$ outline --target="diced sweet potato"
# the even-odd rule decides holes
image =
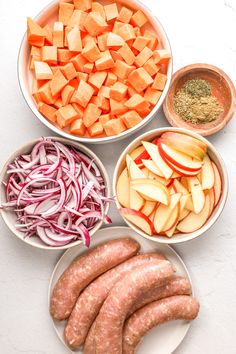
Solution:
[[[144,36],[148,38],[149,38],[149,43],[147,45],[151,50],[155,50],[157,48],[158,44],[158,40],[156,35],[152,32],[148,30],[145,30],[144,32]]]
[[[148,20],[144,13],[140,10],[137,10],[139,11],[135,12],[131,18],[130,23],[135,26],[141,27],[147,23],[148,21]]]
[[[34,63],[37,61],[41,61],[41,58],[37,56],[31,56],[30,61],[30,65],[29,66],[30,70],[34,70],[35,68]]]
[[[126,42],[132,40],[134,40],[136,37],[133,26],[129,24],[124,24],[117,30],[117,34],[121,36]]]
[[[138,94],[133,95],[135,96],[130,97],[130,98],[127,102],[126,100],[125,106],[130,110],[134,110],[138,112],[142,117],[149,113],[150,111],[150,106],[149,102],[146,101],[144,97]]]
[[[80,30],[77,28],[75,27],[71,29],[67,35],[67,39],[68,47],[70,51],[81,52],[82,50],[82,43],[81,39]]]
[[[120,82],[116,82],[112,87],[111,85],[110,92],[110,98],[111,98],[117,101],[121,101],[125,98],[127,94],[128,88],[127,86]]]
[[[110,114],[104,114],[99,117],[99,122],[103,125],[110,120]]]
[[[116,3],[111,3],[113,4],[106,5],[104,6],[105,16],[106,14],[106,19],[108,22],[112,20],[115,20],[118,16],[118,9]]]
[[[84,22],[88,14],[80,10],[77,9],[73,11],[72,15],[68,21],[68,26],[72,28],[77,28],[81,30],[84,30]]]
[[[112,32],[118,34],[119,29],[124,25],[124,23],[119,21],[115,21],[114,25],[113,26]]]
[[[72,86],[76,89],[78,88],[79,82],[77,79],[77,78],[70,80],[68,84]]]
[[[118,52],[122,57],[128,65],[133,65],[133,63],[134,63],[136,59],[134,54],[126,42],[118,51]]]
[[[90,10],[92,7],[92,0],[73,0],[75,8],[80,10],[85,11]]]
[[[87,43],[92,41],[93,42],[96,44],[97,44],[97,38],[95,37],[90,36],[92,35],[87,34],[84,36],[83,34],[82,43],[82,48],[83,46],[84,48]]]
[[[107,25],[106,21],[105,21],[99,13],[95,12],[90,12],[92,13],[89,13],[85,20],[84,25],[85,28],[90,35],[95,36],[96,36],[102,33],[106,29]]]
[[[83,71],[88,74],[92,73],[92,72],[94,68],[94,63],[87,62],[84,66],[84,67]]]
[[[79,83],[78,89],[75,91],[74,96],[73,94],[75,100],[74,102],[79,104],[80,105],[84,108],[87,106],[94,93],[94,89],[89,84],[82,80]]]
[[[78,115],[78,118],[82,118],[84,113],[84,110],[80,105],[76,103],[72,103],[73,108],[75,109]]]
[[[31,48],[30,55],[36,57],[40,58],[39,59],[40,61],[41,55],[41,49],[40,47],[32,46]]]
[[[141,122],[142,120],[141,116],[135,110],[131,110],[121,116],[120,117],[120,118],[127,128],[129,129]]]
[[[63,128],[71,124],[74,120],[78,118],[78,115],[76,111],[71,104],[69,104],[65,106],[60,108],[56,113],[57,118],[57,122],[60,128]]]
[[[108,33],[103,33],[105,34],[102,34],[97,37],[99,50],[102,51],[106,51],[108,49],[107,46],[107,41]]]
[[[165,74],[157,73],[154,80],[153,85],[152,83],[152,88],[158,90],[162,91],[164,90],[167,79],[167,76]]]
[[[59,5],[59,22],[62,22],[64,26],[68,25],[68,22],[72,15],[74,10],[74,5],[66,2],[60,2]]]
[[[123,6],[120,11],[119,16],[118,15],[117,20],[121,22],[129,24],[127,23],[129,23],[131,18],[133,14],[133,11],[129,9],[128,8]]]
[[[111,72],[108,72],[107,75],[107,77],[104,85],[107,86],[112,86],[117,80],[117,76]]]
[[[147,72],[144,68],[138,68],[130,73],[128,77],[128,82],[135,88],[138,93],[144,90],[153,83],[153,79],[152,78]]]
[[[56,122],[56,113],[57,109],[53,107],[52,106],[42,102],[41,101],[38,105],[38,109],[40,113],[50,121],[52,122]]]
[[[140,52],[147,46],[150,41],[151,40],[147,37],[143,36],[137,36],[137,37],[134,42],[132,46],[132,47],[136,49]]]
[[[48,104],[54,104],[54,103],[58,97],[56,94],[56,96],[52,96],[52,93],[50,87],[50,82],[46,82],[44,85],[39,88],[38,93],[40,97],[40,101],[41,101]]]
[[[92,2],[92,7],[91,11],[94,12],[96,12],[100,14],[103,19],[106,19],[106,17],[103,5],[98,2]]]
[[[29,17],[27,19],[27,32],[28,40],[29,44],[39,47],[41,47],[44,45],[46,34],[44,29]]]
[[[63,106],[65,106],[70,103],[70,101],[75,90],[75,88],[74,87],[70,85],[66,85],[62,90],[61,93],[61,97]]]
[[[89,127],[88,126],[88,131],[91,137],[94,137],[102,134],[103,132],[103,125],[99,122],[95,122],[94,124]]]
[[[122,37],[119,36],[119,35],[112,32],[110,32],[107,36],[107,41],[106,46],[111,49],[115,47],[115,48],[119,48],[123,46],[125,43],[125,42]]]
[[[72,63],[70,62],[67,63],[67,64],[60,67],[60,69],[63,74],[67,80],[71,80],[75,78],[76,76],[77,78],[77,73]]]
[[[77,135],[84,136],[86,129],[86,128],[83,123],[83,120],[81,119],[75,119],[77,120],[73,121],[70,127],[70,133],[73,134]]]
[[[41,57],[42,61],[43,61],[49,64],[50,65],[56,65],[57,63],[57,47],[53,46],[43,46],[41,49]]]
[[[121,115],[127,112],[128,110],[128,109],[125,105],[126,99],[122,100],[123,101],[118,101],[111,98],[110,101],[110,106],[112,115]]]
[[[157,64],[165,64],[169,61],[170,57],[170,53],[166,50],[165,49],[162,49],[154,51],[153,56],[154,62]]]
[[[106,70],[114,67],[114,63],[113,58],[112,58],[110,53],[109,50],[107,50],[105,51],[100,53],[101,57],[100,59],[96,60],[95,65],[96,65],[96,69],[100,71]]]
[[[93,63],[97,61],[101,56],[101,54],[96,44],[92,41],[89,42],[88,41],[82,51],[82,55],[91,63]]]
[[[87,61],[81,54],[79,54],[75,56],[70,59],[70,61],[74,66],[77,71],[83,72],[84,65],[88,62]]]
[[[70,51],[67,49],[58,48],[57,51],[57,58],[59,63],[61,64],[65,64],[69,62],[72,57],[73,57],[75,53]]]
[[[86,82],[88,81],[88,79],[89,75],[87,73],[77,72],[77,78],[79,81],[82,80]]]
[[[145,47],[137,56],[135,60],[135,65],[139,67],[141,67],[152,57],[153,53],[151,49],[147,47]]]
[[[61,48],[64,46],[64,30],[63,23],[61,22],[55,22],[53,28],[53,46]]]
[[[64,47],[68,47],[68,42],[67,37],[69,33],[73,28],[74,27],[66,26],[64,28]]]
[[[84,125],[88,128],[89,127],[95,123],[98,119],[102,112],[102,110],[97,107],[94,103],[89,103],[85,109],[84,111],[83,120]]]
[[[50,81],[50,85],[51,91],[53,96],[57,94],[67,85],[68,81],[62,73],[61,70],[57,70],[54,74],[52,80]]]
[[[150,76],[154,76],[158,71],[159,73],[160,67],[160,65],[157,66],[154,61],[153,58],[150,58],[143,66],[145,70],[149,73]]]
[[[56,101],[54,102],[54,106],[58,109],[62,107],[63,105],[61,97],[58,97]]]
[[[110,104],[109,99],[99,94],[100,95],[94,96],[93,96],[90,102],[95,104],[96,106],[102,110],[102,112],[106,113],[110,111]]]
[[[107,76],[107,72],[106,71],[102,71],[100,72],[96,72],[91,74],[88,80],[88,81],[91,85],[97,89],[100,89],[104,82]]]
[[[114,69],[113,67],[112,71],[118,78],[122,80],[127,79],[130,73],[134,71],[135,67],[135,66],[128,65],[128,64],[120,60],[118,60],[115,62]]]
[[[53,39],[52,31],[51,27],[47,24],[47,25],[43,27],[43,29],[45,32],[45,42],[48,44],[52,45]]]
[[[142,36],[142,33],[140,28],[138,27],[134,27],[134,30],[136,37],[141,36]]]
[[[103,127],[105,131],[107,136],[111,136],[120,134],[121,133],[126,130],[125,126],[121,119],[119,118],[115,119],[112,119],[107,122],[103,125]]]
[[[162,91],[159,91],[150,87],[148,87],[145,92],[144,97],[146,101],[147,101],[154,106],[156,105],[160,98],[162,94]]]
[[[128,96],[131,97],[136,94],[138,93],[135,89],[134,87],[133,89],[133,87],[129,85],[128,88]],[[144,95],[144,92],[142,91],[138,94],[142,96]]]
[[[47,63],[40,61],[35,61],[34,66],[35,72],[35,76],[37,80],[47,80],[52,79],[53,75],[52,71],[50,67]]]
[[[118,60],[123,61],[123,60],[122,56],[117,52],[119,51],[114,50],[110,50],[110,53],[114,62],[116,62]]]
[[[99,95],[100,95],[106,98],[110,98],[110,87],[104,86],[102,86],[99,91],[98,94]]]

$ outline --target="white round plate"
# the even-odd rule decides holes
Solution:
[[[161,325],[149,332],[141,344],[138,349],[137,354],[171,354],[178,346],[182,341],[186,334],[190,326],[190,321],[177,320],[179,321],[174,321]],[[142,252],[159,251],[166,256],[166,258],[176,267],[176,274],[187,277],[192,285],[190,277],[186,267],[179,255],[169,246],[165,244],[159,244],[153,241],[140,237],[141,236],[128,227],[110,227],[97,231],[92,240],[92,246],[96,246],[102,242],[121,237],[130,236],[140,243]],[[62,256],[55,267],[49,284],[48,299],[49,304],[52,291],[57,281],[63,272],[75,258],[87,251],[83,245],[78,245],[66,251]],[[69,349],[65,343],[63,336],[65,321],[60,322],[53,320],[53,325],[58,336],[69,352],[74,353]],[[83,353],[83,349],[78,349],[76,353],[81,354]]]

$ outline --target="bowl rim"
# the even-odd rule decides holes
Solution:
[[[114,171],[112,185],[113,193],[116,197],[116,186],[119,175],[118,176],[118,171],[124,160],[126,154],[130,152],[134,147],[137,143],[141,143],[142,140],[148,139],[154,134],[159,135],[165,132],[172,132],[183,133],[194,137],[198,139],[207,144],[208,148],[212,151],[215,156],[217,161],[221,167],[223,179],[221,199],[216,207],[217,209],[215,213],[211,215],[203,226],[199,229],[191,233],[180,233],[172,236],[172,238],[168,238],[163,236],[150,236],[143,232],[143,231],[127,220],[120,214],[119,209],[122,207],[119,202],[115,196],[115,201],[117,209],[124,222],[136,232],[147,239],[156,241],[157,243],[174,244],[178,244],[186,242],[194,239],[200,236],[209,230],[216,222],[220,216],[223,210],[227,200],[228,194],[228,175],[227,171],[226,166],[220,154],[213,145],[205,138],[198,134],[187,129],[172,127],[162,127],[146,132],[139,136],[130,143],[126,147],[120,156],[116,164]],[[178,239],[180,235],[185,237]]]
[[[173,74],[169,89],[164,101],[163,106],[163,110],[166,118],[171,126],[180,128],[193,130],[193,131],[202,136],[208,136],[216,133],[223,129],[228,122],[233,118],[234,113],[236,109],[236,89],[230,77],[221,69],[216,66],[210,64],[204,63],[193,63],[195,64],[190,64],[183,67],[179,69]],[[203,70],[210,71],[221,76],[223,79],[226,85],[229,89],[231,94],[230,106],[227,112],[221,121],[217,125],[207,129],[202,128],[197,130],[197,124],[195,129],[192,125],[188,127],[190,128],[184,127],[180,123],[176,121],[176,113],[170,113],[168,108],[169,104],[169,96],[174,84],[178,82],[180,78],[191,72],[199,71],[197,70]],[[189,123],[183,122],[187,125]]]
[[[92,150],[80,143],[66,139],[62,137],[52,136],[46,136],[45,138],[52,139],[68,145],[73,145],[79,150],[83,152],[87,155],[94,160],[102,174],[105,183],[106,189],[106,196],[111,198],[111,186],[108,174],[106,169],[104,165],[100,159]],[[62,246],[54,247],[41,243],[32,243],[29,238],[24,238],[24,235],[21,235],[7,216],[8,212],[0,208],[0,214],[3,220],[11,232],[18,238],[25,243],[33,247],[46,250],[52,250],[56,251],[61,250],[65,250],[83,243],[79,240]],[[41,138],[38,138],[31,140],[21,146],[13,152],[10,155],[3,165],[0,171],[0,186],[4,180],[4,176],[6,172],[8,164],[17,156],[21,154],[21,151],[25,149],[29,149],[37,143]],[[104,222],[100,219],[95,226],[90,232],[91,237],[101,228]],[[108,201],[105,206],[105,213],[108,213],[110,205]],[[3,199],[2,188],[0,190],[0,204]]]
[[[19,87],[25,101],[27,105],[35,116],[47,127],[55,133],[63,137],[74,141],[93,144],[106,143],[112,142],[123,139],[129,136],[138,131],[149,123],[154,117],[157,113],[161,107],[165,99],[170,86],[173,72],[173,55],[169,39],[165,30],[160,21],[154,16],[149,8],[138,0],[130,0],[135,3],[144,11],[150,16],[157,25],[162,37],[165,41],[166,49],[170,52],[171,56],[169,63],[167,74],[167,79],[166,84],[160,99],[157,104],[153,107],[152,111],[138,124],[131,128],[117,135],[106,137],[94,138],[82,137],[70,134],[58,128],[51,123],[38,111],[36,106],[32,98],[32,102],[28,99],[27,88],[23,81],[25,67],[26,66],[22,65],[23,61],[24,47],[27,43],[27,30],[25,33],[21,41],[17,59],[17,74]],[[38,13],[34,19],[35,21],[39,20],[42,15],[57,4],[59,3],[59,0],[53,0]],[[69,0],[64,1],[69,2]]]

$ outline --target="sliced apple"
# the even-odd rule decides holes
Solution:
[[[150,201],[146,200],[144,205],[141,211],[141,212],[147,216],[150,216],[155,209],[157,205],[157,202],[154,201]]]
[[[150,171],[155,174],[161,177],[165,177],[164,176],[162,172],[159,168],[154,162],[154,161],[150,159],[151,160],[142,160],[143,165]]]
[[[208,155],[205,155],[204,159],[203,160],[203,165],[201,171],[201,179],[202,189],[205,190],[210,190],[214,185],[214,179],[215,181],[213,166],[210,159]]]
[[[188,184],[187,177],[181,177],[180,181],[183,186],[189,191],[187,192],[190,192]]]
[[[153,222],[154,224],[155,210],[150,214],[149,218],[153,225]],[[155,226],[153,226],[153,227],[154,227]]]
[[[145,148],[141,145],[135,149],[130,153],[130,157],[134,160],[138,158],[145,150]],[[141,159],[140,162],[135,162],[138,164],[142,163],[141,162]]]
[[[179,202],[173,210],[172,215],[171,213],[170,217],[164,227],[163,232],[165,232],[165,233],[172,229],[174,226],[175,228],[178,221],[180,212]]]
[[[208,193],[209,194],[210,202],[210,207],[208,219],[210,217],[214,209],[215,203],[214,189],[213,188],[211,189],[205,193]]]
[[[126,163],[129,174],[130,180],[138,179],[142,178],[141,179],[146,177],[144,173],[137,165],[130,156],[130,155],[127,154],[126,157]]]
[[[147,234],[151,236],[152,234],[153,236],[154,230],[153,225],[150,219],[145,215],[139,211],[134,210],[129,208],[121,208],[120,211],[121,215],[126,219],[139,228]]]
[[[180,222],[177,226],[178,231],[182,232],[183,233],[190,233],[195,231],[201,228],[205,223],[207,221],[210,209],[210,198],[208,194],[207,194],[205,199],[205,203],[203,208],[202,211],[198,214],[192,212]]]
[[[189,215],[191,211],[187,210],[188,209],[183,209],[181,213],[180,211],[179,220],[177,221],[182,221],[184,219]]]
[[[184,195],[188,195],[189,193],[188,189],[184,188],[186,187],[179,181],[180,180],[174,179],[173,185],[175,188],[176,192],[181,193]]]
[[[193,207],[194,211],[196,214],[200,213],[204,206],[205,202],[205,195],[202,189],[201,183],[200,182],[197,177],[189,177],[188,179],[188,183],[192,198],[193,203]]]
[[[158,234],[163,231],[165,230],[165,227],[169,220],[172,219],[171,216],[173,212],[173,211],[178,204],[180,200],[181,196],[181,193],[175,193],[177,194],[172,194],[170,197],[170,201],[169,205],[165,205],[161,204],[157,207],[154,220],[154,227],[156,231]],[[169,228],[170,228],[174,225],[172,225]],[[166,228],[167,231],[169,229],[167,228]]]
[[[215,163],[213,162],[212,161],[212,165],[214,172],[214,196],[215,206],[217,205],[220,199],[222,191],[222,183],[221,176],[217,167]]]
[[[148,177],[151,179],[157,180],[158,181],[164,185],[168,188],[173,182],[174,180],[172,178],[168,179],[168,180],[162,177],[158,176],[152,172],[150,170],[149,173]]]
[[[148,200],[156,201],[166,205],[168,205],[170,201],[170,195],[168,189],[161,183],[155,180],[153,180],[146,178],[148,179],[139,179],[131,181],[131,189],[135,190],[137,192],[142,193],[143,196],[148,198]]]
[[[176,173],[177,173],[181,176],[185,177],[189,177],[198,175],[200,170],[194,171],[187,171],[180,168],[175,165],[171,162],[166,159],[167,160],[165,160],[168,166],[174,171],[173,174]]]
[[[207,145],[203,143],[199,140],[190,136],[181,133],[169,132],[165,132],[167,133],[163,133],[159,141],[171,147],[180,152],[182,152],[194,158],[199,160],[203,160],[207,150]]]
[[[120,175],[117,182],[116,191],[117,198],[120,204],[124,207],[129,208],[130,206],[130,183],[127,168],[125,168]]]
[[[130,208],[138,211],[142,209],[145,203],[145,201],[143,197],[137,192],[134,189],[130,188]]]
[[[186,154],[178,151],[163,143],[159,142],[159,151],[162,157],[165,161],[167,160],[173,164],[174,165],[187,172],[199,171],[200,170],[202,166],[202,162],[189,156]]]
[[[147,142],[143,141],[142,143],[144,147],[150,156],[153,161],[161,171],[165,178],[168,179],[170,178],[173,173],[173,171],[166,163],[161,156],[158,149],[158,146],[149,142]]]

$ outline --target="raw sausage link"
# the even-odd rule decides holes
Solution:
[[[131,309],[128,314],[129,316],[136,311],[147,304],[151,302],[159,300],[168,297],[176,295],[190,295],[192,291],[191,289],[191,285],[188,279],[180,276],[173,276],[168,283],[162,286],[150,290],[139,299],[137,301]],[[96,320],[95,320],[88,333],[85,343],[84,350],[84,354],[96,354],[95,349],[95,345],[94,340],[95,332]]]
[[[124,327],[123,338],[123,354],[134,354],[137,347],[140,342],[147,332],[156,326],[160,324],[168,321],[181,319],[186,320],[193,320],[198,315],[199,309],[199,304],[196,299],[189,296],[181,295],[167,298],[151,303],[145,306],[133,314],[127,321]]]
[[[140,248],[139,243],[133,239],[128,237],[126,238],[115,239],[102,244],[88,251],[74,260],[68,268],[66,269],[57,282],[54,288],[51,299],[50,310],[52,317],[58,320],[63,320],[69,317],[79,295],[86,286],[97,277],[108,270],[128,259],[137,254]]]
[[[97,318],[95,330],[95,344],[96,354],[122,354],[122,335],[123,325],[128,312],[140,296],[149,290],[158,286],[160,286],[167,282],[173,274],[173,268],[169,261],[152,261],[146,266],[141,266],[129,271],[125,277],[118,281],[110,292],[101,309]]]
[[[71,348],[76,348],[83,344],[90,328],[93,322],[98,314],[101,307],[111,289],[117,281],[129,271],[140,265],[144,265],[153,260],[165,260],[164,256],[158,253],[145,254],[138,255],[119,265],[103,274],[92,282],[81,294],[77,300],[76,304],[69,318],[69,320],[65,328],[64,336],[67,343]]]

